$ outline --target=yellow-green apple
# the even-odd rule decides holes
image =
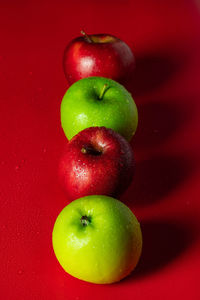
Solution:
[[[106,284],[116,282],[127,276],[136,266],[140,256],[142,247],[142,235],[139,222],[129,208],[121,202],[113,198],[105,196],[94,195],[77,199],[64,208],[58,216],[54,225],[52,237],[53,247],[56,257],[64,270],[73,276],[82,280],[99,284]]]
[[[67,143],[59,165],[59,173],[61,180],[61,182],[66,192],[68,201],[76,199],[83,196],[96,194],[100,195],[117,196],[124,192],[131,182],[133,177],[135,166],[132,148],[126,140],[122,136],[110,129],[103,127],[90,127],[80,132]]]
[[[80,80],[76,82],[68,89],[63,98],[61,104],[61,124],[65,134],[69,140],[75,135],[82,130],[89,127],[102,126],[112,129],[119,133],[129,141],[130,141],[137,128],[138,120],[138,114],[136,105],[130,93],[120,84],[110,79],[101,77],[88,77]]]
[[[123,41],[113,35],[105,34],[87,35],[82,30],[82,36],[76,38],[69,43],[64,52],[63,65],[64,71],[67,81],[71,84],[80,79],[93,76],[98,76],[110,78],[120,82],[124,83],[134,70],[135,64],[135,59],[133,54],[129,46]]]

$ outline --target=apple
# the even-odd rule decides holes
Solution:
[[[60,264],[66,272],[75,277],[85,281],[100,284],[106,284],[116,282],[127,276],[135,267],[140,257],[142,246],[142,235],[139,222],[129,208],[121,202],[113,198],[100,195],[93,195],[77,199],[64,208],[58,216],[54,225],[52,237],[53,248],[56,256]]]
[[[124,83],[129,76],[133,72],[135,65],[135,59],[131,50],[129,46],[124,42],[118,38],[112,35],[106,34],[87,35],[83,30],[82,32],[82,36],[78,37],[71,41],[64,51],[63,66],[65,75],[69,85],[83,78],[94,76],[98,76],[110,78],[120,82]]]
[[[67,144],[59,165],[59,173],[61,180],[61,182],[66,192],[68,200],[73,200],[84,196],[98,194],[100,195],[117,196],[124,192],[131,182],[134,174],[135,165],[132,148],[126,140],[122,136],[110,129],[103,127],[90,127],[80,132],[70,140]]]
[[[76,82],[68,89],[63,98],[61,104],[61,124],[65,134],[69,140],[75,135],[82,130],[89,127],[102,126],[112,129],[119,133],[129,141],[130,141],[137,128],[138,120],[138,114],[136,105],[130,93],[120,84],[110,79],[101,77],[88,77],[80,80]]]

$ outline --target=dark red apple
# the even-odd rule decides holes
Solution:
[[[63,62],[64,72],[69,84],[71,84],[80,79],[93,76],[99,76],[113,79],[121,83],[124,83],[126,79],[132,72],[134,68],[135,64],[135,60],[132,52],[129,46],[124,42],[118,38],[111,35],[105,34],[88,35],[82,32],[83,36],[74,39],[65,49]]]
[[[90,127],[80,132],[69,141],[59,164],[59,174],[63,185],[68,197],[68,200],[73,200],[84,196],[97,194],[98,195],[119,196],[128,187],[132,180],[135,167],[133,152],[128,142],[119,134],[110,129],[103,127]]]

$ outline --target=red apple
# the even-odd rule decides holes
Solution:
[[[98,194],[96,195],[119,196],[128,187],[132,180],[135,166],[133,152],[128,142],[119,134],[110,129],[103,127],[90,127],[80,132],[69,141],[59,164],[59,174],[63,185],[68,197],[68,200],[73,200],[84,196]]]
[[[83,36],[74,39],[65,49],[63,62],[64,72],[69,84],[71,84],[83,78],[94,76],[99,76],[103,77],[110,78],[119,82],[124,83],[126,79],[132,72],[134,68],[135,64],[135,60],[132,52],[129,46],[124,42],[118,38],[111,35],[105,34],[88,35],[82,32]]]

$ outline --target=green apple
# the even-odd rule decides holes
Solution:
[[[52,239],[54,252],[59,262],[66,272],[79,279],[94,283],[105,284],[116,282],[128,275],[135,267],[140,257],[142,246],[142,236],[139,223],[134,215],[126,205],[116,199],[106,196],[93,195],[77,199],[64,208],[58,216],[53,229]]]
[[[88,77],[75,82],[67,91],[63,98],[61,105],[61,124],[65,134],[69,140],[79,132],[86,128],[91,127],[102,126],[113,129],[130,141],[137,128],[138,120],[138,114],[136,105],[130,93],[121,85],[113,80],[101,77]]]

